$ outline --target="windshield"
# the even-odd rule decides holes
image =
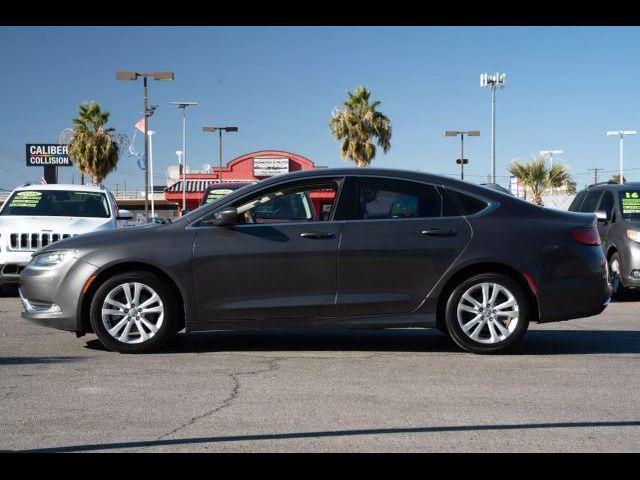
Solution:
[[[622,215],[625,220],[632,221],[640,221],[640,189],[638,190],[628,190],[620,192],[620,203]]]
[[[110,214],[108,202],[105,194],[98,192],[55,190],[24,190],[15,192],[6,202],[0,214],[1,215],[46,216],[109,218]]]

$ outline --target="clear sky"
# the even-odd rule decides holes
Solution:
[[[604,167],[606,179],[618,168],[618,139],[605,136],[608,129],[639,129],[640,28],[546,27],[245,27],[89,27],[1,27],[0,32],[0,93],[0,187],[7,188],[41,177],[43,169],[25,167],[25,143],[57,143],[61,131],[70,125],[80,102],[95,100],[111,113],[110,125],[120,132],[133,135],[133,125],[142,115],[142,82],[115,81],[115,70],[174,70],[175,82],[150,82],[150,104],[159,106],[149,125],[157,134],[154,138],[154,184],[164,184],[166,166],[177,163],[175,151],[181,147],[181,116],[170,100],[193,100],[201,104],[188,112],[188,162],[191,169],[218,163],[217,135],[202,133],[202,125],[238,125],[240,132],[225,136],[224,162],[244,153],[267,148],[296,152],[323,166],[346,166],[327,128],[331,112],[358,84],[367,86],[393,124],[392,149],[375,157],[373,166],[402,168],[454,175],[458,173],[459,140],[442,136],[445,129],[479,129],[482,136],[465,141],[465,156],[471,161],[465,172],[469,181],[484,182],[490,167],[491,93],[479,85],[480,72],[506,72],[508,85],[497,93],[497,171],[499,183],[508,183],[507,164],[513,159],[527,159],[542,149],[560,149],[580,188],[593,177],[587,168]],[[108,187],[131,188],[143,185],[143,173],[125,153],[117,170],[104,181]],[[640,180],[640,136],[625,140],[625,173],[628,180]],[[60,182],[71,182],[74,168],[60,168]],[[134,148],[144,150],[139,135]]]

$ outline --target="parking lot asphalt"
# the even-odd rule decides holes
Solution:
[[[92,334],[76,340],[73,334],[36,326],[20,319],[17,292],[9,290],[0,296],[0,451],[63,451],[72,452],[127,451],[282,452],[287,451],[338,452],[426,451],[430,452],[595,451],[639,451],[640,443],[640,293],[611,304],[602,315],[590,318],[544,325],[532,325],[519,351],[509,355],[481,356],[461,352],[446,336],[435,330],[322,331],[222,332],[182,334],[159,354],[123,355],[106,351]]]

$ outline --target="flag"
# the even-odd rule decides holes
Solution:
[[[143,117],[135,124],[135,128],[136,128],[142,132],[144,133],[145,129],[145,118]]]
[[[43,177],[41,177],[40,182],[40,184],[47,184],[47,182],[45,178]]]

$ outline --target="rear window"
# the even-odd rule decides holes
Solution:
[[[24,190],[15,192],[7,201],[0,215],[46,216],[84,217],[99,218],[110,218],[110,211],[106,194],[98,192],[55,190]]]
[[[458,216],[462,215],[466,216],[475,214],[487,207],[487,203],[481,200],[469,195],[453,190],[447,188],[443,188],[444,193],[443,200],[443,216]]]
[[[577,195],[569,207],[569,211],[573,211],[575,212],[579,211],[582,203],[588,191],[584,190],[577,194]]]

